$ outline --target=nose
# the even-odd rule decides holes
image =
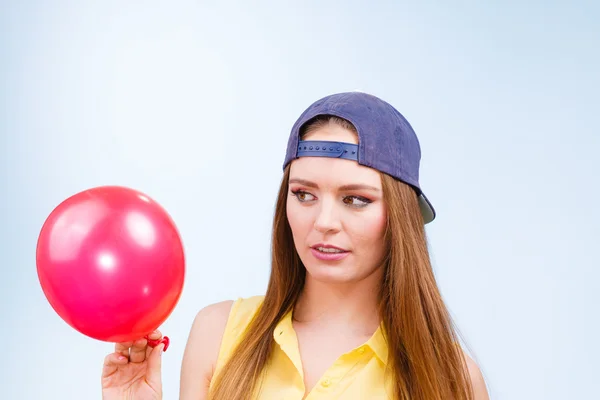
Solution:
[[[321,233],[326,233],[337,232],[341,230],[341,222],[339,216],[339,210],[337,210],[335,206],[334,201],[328,200],[323,200],[320,205],[314,224],[314,229]]]

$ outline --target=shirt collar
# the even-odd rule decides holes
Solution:
[[[287,313],[286,313],[276,326],[273,332],[273,336],[276,342],[281,345],[289,335],[287,334],[294,332],[294,337],[295,334],[292,322],[292,312],[291,310]]]
[[[388,348],[387,343],[384,336],[384,328],[382,324],[379,327],[369,340],[367,341],[367,345],[373,350],[376,355],[381,361],[383,364],[387,364],[388,358]]]
[[[293,310],[289,310],[276,326],[273,332],[274,341],[287,353],[296,355],[296,351],[294,351],[293,346],[297,347],[297,337],[293,327],[292,318]],[[380,360],[383,364],[387,364],[388,358],[388,348],[386,340],[384,336],[384,329],[382,324],[379,327],[366,343]],[[292,357],[292,361],[296,364],[300,364],[300,360],[293,356]]]
[[[274,340],[287,355],[295,366],[300,375],[304,378],[304,374],[299,350],[297,337],[292,322],[292,311],[288,311],[276,326],[273,332]]]

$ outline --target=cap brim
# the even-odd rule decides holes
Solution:
[[[431,222],[435,219],[436,215],[435,211],[432,205],[427,198],[422,192],[418,197],[419,201],[420,210],[425,224],[427,224]]]

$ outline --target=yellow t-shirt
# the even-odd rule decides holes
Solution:
[[[325,373],[307,396],[305,400],[343,399],[347,400],[384,399],[392,399],[393,387],[390,379],[384,379],[385,362],[388,350],[380,327],[366,343],[339,357]],[[275,342],[275,347],[265,371],[260,390],[255,396],[255,400],[300,400],[304,398],[305,391],[303,371],[297,339],[292,323],[291,311],[279,323],[273,333]],[[240,334],[251,321],[265,296],[255,296],[247,298],[241,298],[235,301],[231,310],[223,337],[215,372],[218,373],[241,338]]]

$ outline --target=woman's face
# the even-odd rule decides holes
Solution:
[[[356,161],[323,157],[302,157],[291,162],[289,189],[287,200],[287,217],[291,228],[296,249],[310,277],[319,281],[334,283],[345,283],[363,280],[381,269],[385,246],[384,237],[386,226],[386,213],[383,197],[380,175],[376,170],[359,165]],[[302,140],[326,140],[358,144],[355,133],[332,124],[306,135]]]

